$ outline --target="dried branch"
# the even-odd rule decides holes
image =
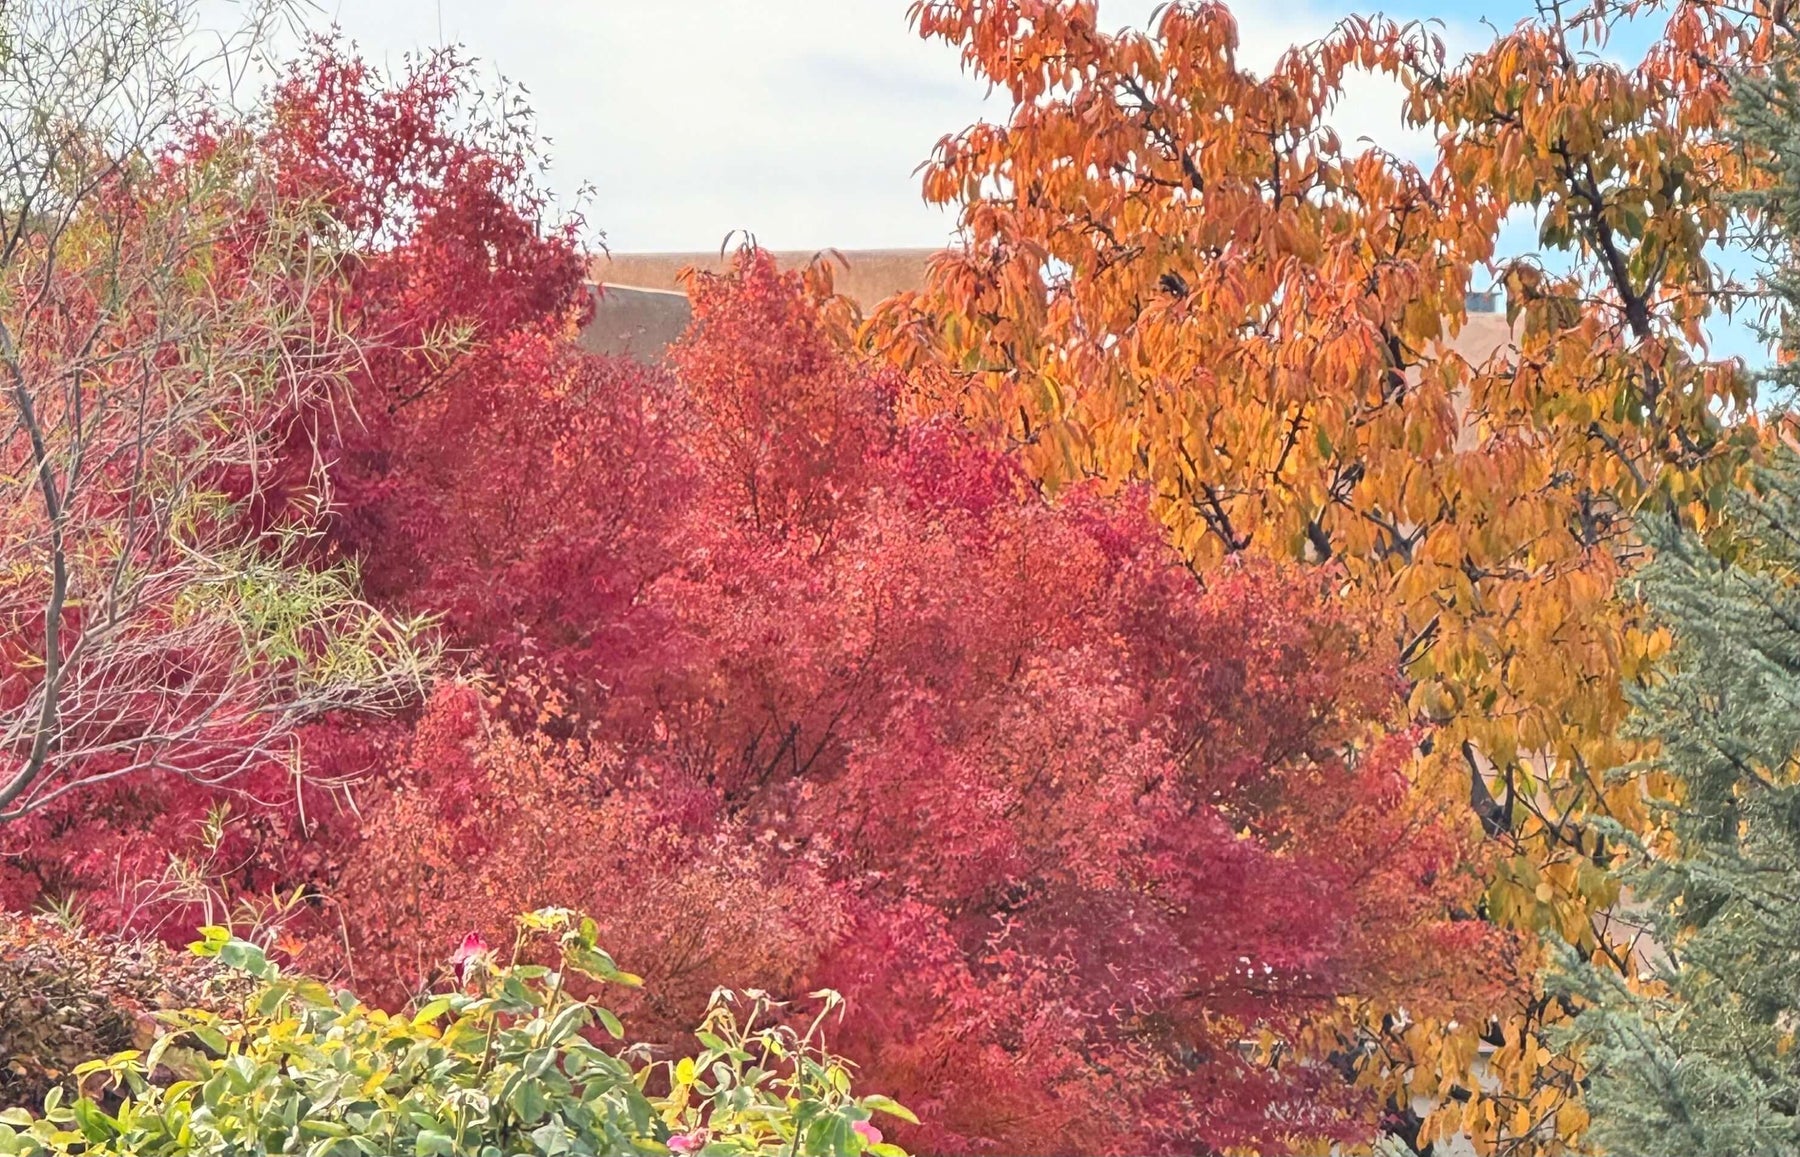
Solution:
[[[318,207],[283,197],[249,135],[222,131],[182,152],[182,139],[251,68],[281,1],[253,7],[242,30],[200,51],[194,0],[22,0],[0,11],[0,388],[12,420],[0,437],[0,637],[9,664],[0,680],[0,823],[20,817],[94,785],[142,773],[175,774],[213,785],[289,753],[297,726],[328,711],[389,709],[420,691],[436,656],[417,622],[392,622],[361,600],[353,567],[320,564],[312,538],[327,498],[318,453],[288,446],[296,415],[333,406],[359,351],[328,306],[344,254]],[[277,502],[266,488],[279,468],[286,496]]]

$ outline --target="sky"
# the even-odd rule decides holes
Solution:
[[[955,48],[916,37],[906,18],[907,0],[316,0],[320,27],[336,22],[373,62],[400,65],[406,53],[447,43],[463,45],[489,69],[525,86],[552,149],[551,185],[565,196],[591,184],[586,215],[615,252],[716,249],[732,230],[748,230],[766,247],[781,249],[937,246],[949,239],[950,216],[923,203],[915,170],[940,138],[1005,108],[984,98],[984,86],[962,72]],[[1329,0],[1234,4],[1242,41],[1240,60],[1254,68],[1268,67],[1289,45],[1322,37],[1341,17],[1368,6]],[[1367,136],[1394,152],[1424,154],[1430,141],[1401,127],[1395,87],[1370,79],[1350,91],[1334,122],[1347,142]],[[1492,36],[1480,20],[1510,27],[1529,0],[1440,1],[1402,0],[1384,7],[1394,17],[1432,19],[1453,50],[1467,50]],[[1103,24],[1144,26],[1158,0],[1101,0]]]
[[[940,138],[1007,109],[961,68],[956,48],[917,37],[907,21],[908,0],[310,0],[312,28],[337,27],[372,62],[398,69],[408,55],[442,45],[458,45],[487,72],[524,86],[550,149],[549,185],[567,205],[579,202],[593,239],[615,252],[717,252],[729,237],[748,234],[767,249],[939,247],[953,235],[953,216],[922,201],[916,171]],[[1290,46],[1323,37],[1346,15],[1378,12],[1400,20],[1426,21],[1454,55],[1480,48],[1533,11],[1533,0],[1241,0],[1231,5],[1239,25],[1241,63],[1265,70]],[[1432,140],[1401,123],[1397,85],[1367,76],[1353,81],[1331,121],[1345,142],[1368,140],[1392,152],[1428,163]],[[1161,0],[1099,0],[1102,25],[1145,27]],[[1716,349],[1758,359],[1756,342],[1739,323],[1715,325]],[[1535,249],[1532,222],[1519,219],[1502,236],[1503,253]],[[1608,52],[1625,56],[1652,30],[1635,29],[1615,39]],[[244,0],[197,0],[221,11]]]

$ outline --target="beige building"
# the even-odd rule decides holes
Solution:
[[[626,354],[652,361],[681,333],[689,318],[688,304],[678,277],[684,268],[719,272],[730,258],[729,252],[610,254],[596,258],[590,265],[590,280],[599,292],[594,319],[581,335],[581,346],[597,353]],[[834,274],[836,289],[866,310],[893,293],[922,287],[932,250],[922,249],[777,251],[772,254],[783,268],[801,267],[820,255],[839,257]],[[1494,295],[1471,295],[1469,320],[1451,346],[1478,365],[1510,341],[1510,331]]]
[[[594,319],[581,335],[581,346],[595,352],[625,354],[653,361],[681,332],[689,318],[688,303],[681,290],[679,275],[686,267],[715,272],[722,270],[731,256],[727,253],[608,254],[597,258],[590,265],[590,279],[599,292]],[[866,309],[894,293],[922,286],[931,249],[929,250],[776,251],[771,254],[783,268],[803,267],[818,255],[838,256],[834,276],[836,290]]]

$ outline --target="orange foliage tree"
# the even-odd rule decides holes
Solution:
[[[1103,32],[1092,0],[920,0],[910,11],[920,33],[960,47],[965,66],[1012,97],[1010,118],[944,139],[923,175],[926,199],[961,208],[961,245],[935,260],[925,290],[888,301],[865,326],[863,341],[905,368],[921,411],[958,413],[1016,452],[1053,491],[1089,479],[1147,482],[1172,540],[1202,569],[1245,553],[1336,564],[1358,599],[1389,614],[1417,717],[1435,724],[1435,754],[1416,767],[1417,782],[1440,798],[1467,798],[1491,842],[1487,916],[1507,926],[1553,930],[1594,956],[1624,963],[1608,921],[1616,893],[1592,816],[1645,826],[1644,792],[1668,786],[1605,774],[1634,758],[1619,736],[1623,682],[1637,677],[1665,646],[1618,589],[1637,561],[1631,517],[1645,503],[1668,504],[1703,527],[1756,438],[1751,382],[1738,363],[1709,356],[1703,325],[1736,294],[1715,261],[1733,226],[1731,193],[1748,179],[1741,155],[1718,134],[1734,68],[1756,65],[1779,30],[1765,7],[1698,0],[1550,7],[1457,63],[1424,28],[1357,18],[1256,76],[1238,63],[1236,26],[1222,3],[1167,4],[1152,32]],[[1578,1067],[1543,1047],[1542,1028],[1566,1014],[1534,989],[1527,969],[1491,1024],[1394,1017],[1380,1006],[1348,1003],[1337,1031],[1364,1049],[1365,1077],[1405,1103],[1424,1094],[1440,1108],[1403,1130],[1415,1145],[1460,1126],[1490,1152],[1558,1145],[1582,1128]],[[1383,73],[1403,85],[1406,117],[1438,135],[1434,167],[1342,144],[1327,120],[1354,71]],[[1485,343],[1470,340],[1467,293],[1503,283],[1511,331]],[[1592,53],[1623,20],[1666,20],[1663,33],[1635,65]],[[1547,259],[1499,260],[1495,240],[1511,214],[1534,213]],[[1494,1046],[1492,1083],[1476,1083],[1468,1070],[1482,1036]]]

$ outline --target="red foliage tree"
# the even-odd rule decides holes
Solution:
[[[362,340],[360,364],[351,381],[350,416],[334,412],[328,431],[307,427],[297,436],[297,446],[320,446],[332,464],[335,544],[366,559],[365,578],[375,595],[411,590],[422,562],[393,532],[409,522],[425,480],[395,460],[397,454],[420,443],[443,397],[506,377],[495,365],[520,349],[572,336],[589,311],[577,216],[547,226],[553,206],[537,181],[540,143],[517,93],[481,93],[471,65],[450,48],[412,59],[391,79],[369,66],[335,38],[312,42],[276,88],[258,133],[287,197],[323,209],[322,240],[355,253],[347,275],[320,306],[343,315]]]
[[[281,214],[247,213],[194,259],[228,284],[265,243],[264,229],[310,220],[314,244],[342,257],[333,276],[306,287],[312,307],[355,342],[347,395],[290,414],[288,487],[276,469],[258,483],[267,519],[287,519],[290,499],[311,496],[322,454],[332,502],[320,557],[359,559],[368,593],[399,608],[417,587],[423,563],[393,529],[411,523],[422,491],[439,483],[402,453],[436,436],[449,436],[438,407],[444,394],[475,398],[471,385],[509,381],[499,366],[542,355],[580,323],[588,306],[575,222],[547,228],[548,202],[535,182],[536,140],[511,97],[482,98],[469,64],[446,50],[412,61],[398,77],[384,78],[334,40],[321,40],[295,61],[254,119],[197,123],[169,148],[162,167],[170,172],[227,144],[270,185]],[[342,787],[379,770],[408,723],[350,716],[315,725],[302,734],[302,779],[286,759],[257,766],[223,789],[134,777],[110,783],[0,834],[0,906],[25,908],[48,899],[78,900],[97,927],[161,928],[184,940],[201,911],[169,869],[171,856],[205,859],[220,876],[207,889],[221,898],[315,885],[334,876],[356,829]],[[207,816],[228,801],[236,814],[210,852],[195,843]]]
[[[641,1016],[672,1032],[716,984],[841,988],[853,1009],[838,1041],[928,1120],[911,1142],[930,1151],[1182,1151],[1362,1136],[1375,1112],[1307,1042],[1307,1018],[1343,998],[1382,998],[1440,1011],[1473,994],[1472,964],[1495,946],[1477,929],[1459,826],[1416,811],[1401,773],[1411,737],[1380,730],[1396,713],[1395,657],[1336,609],[1318,581],[1247,566],[1196,579],[1166,548],[1135,493],[1042,499],[1014,466],[951,426],[903,420],[893,379],[840,355],[800,281],[754,255],[728,277],[694,280],[695,327],[675,355],[674,375],[559,356],[513,361],[506,382],[445,396],[438,436],[406,450],[431,483],[404,534],[432,565],[409,599],[450,608],[453,629],[515,693],[447,692],[432,706],[335,893],[361,977],[416,983],[462,935],[524,907],[564,903],[600,914],[611,947],[649,982]],[[1277,1063],[1243,1044],[1262,1033],[1282,1042]]]

